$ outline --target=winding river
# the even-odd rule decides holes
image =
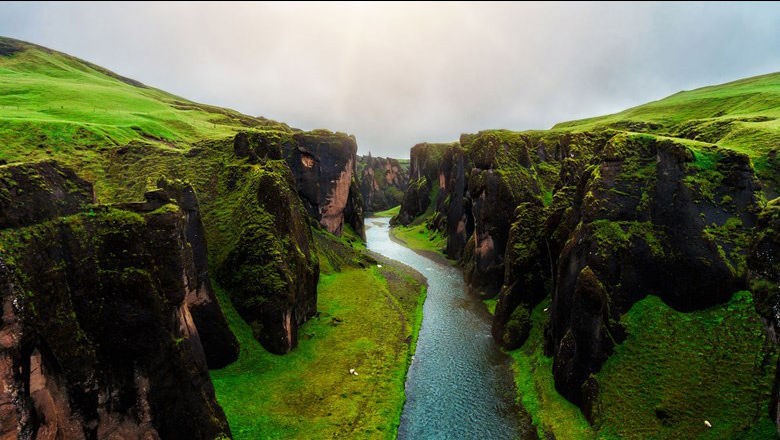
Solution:
[[[504,439],[527,438],[531,431],[518,415],[521,409],[514,403],[515,396],[513,378],[508,357],[500,351],[490,335],[490,317],[481,301],[467,293],[461,270],[417,253],[392,240],[389,235],[389,218],[367,218],[366,223],[367,246],[370,250],[413,267],[428,279],[428,288],[416,352],[409,369],[405,385],[407,400],[402,413],[397,439]]]

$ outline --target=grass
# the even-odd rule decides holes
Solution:
[[[483,300],[484,305],[485,304],[488,311],[491,315],[495,315],[495,310],[497,303],[497,299],[493,298],[494,299],[489,299]]]
[[[532,325],[529,337],[523,346],[508,353],[513,361],[513,369],[519,402],[530,414],[534,425],[538,428],[540,438],[545,438],[545,432],[553,433],[557,439],[575,440],[593,438],[593,431],[578,407],[568,401],[555,390],[552,372],[552,358],[545,356],[543,352],[545,323],[549,318],[547,310],[551,299],[547,298],[534,308],[531,315]]]
[[[600,410],[595,422],[601,438],[625,438],[630,435],[648,438],[776,438],[774,423],[769,420],[767,406],[774,376],[777,355],[757,315],[749,292],[737,292],[728,303],[705,310],[688,313],[675,312],[658,298],[651,296],[639,301],[620,319],[629,334],[627,340],[618,346],[596,377],[601,385]],[[712,428],[705,427],[704,419],[712,423]]]
[[[780,191],[780,163],[777,159],[777,147],[780,143],[780,73],[772,73],[719,85],[704,87],[689,91],[682,91],[660,100],[637,106],[615,114],[560,123],[552,128],[556,131],[582,132],[609,128],[689,139],[713,144],[751,156],[757,175],[764,182],[765,190],[774,198]]]
[[[372,213],[371,216],[378,217],[393,217],[399,214],[401,205],[398,205],[394,207],[383,211]]]
[[[364,269],[351,268],[322,275],[318,287],[318,315],[301,328],[299,348],[284,356],[276,356],[265,351],[252,337],[251,329],[240,319],[225,293],[219,290],[219,298],[231,327],[241,343],[241,353],[238,361],[224,369],[210,372],[218,400],[225,411],[235,439],[298,438],[304,439],[358,437],[362,438],[391,439],[395,437],[404,398],[404,382],[421,320],[425,289],[401,270],[383,264],[381,270],[375,266]],[[352,367],[359,373],[356,377],[348,372]]]
[[[777,354],[756,313],[749,292],[738,292],[728,303],[705,310],[688,313],[675,312],[654,295],[639,301],[620,319],[629,334],[596,376],[601,389],[593,427],[589,426],[580,410],[556,392],[552,374],[552,359],[543,355],[543,335],[550,299],[543,300],[532,312],[532,329],[528,341],[520,348],[510,352],[520,402],[530,414],[542,437],[547,431],[559,439],[680,438],[724,438],[765,439],[776,438],[774,425],[768,417],[767,406],[772,385]],[[705,427],[704,419],[712,423],[712,429]]]
[[[417,250],[434,252],[443,255],[442,249],[446,248],[447,238],[440,232],[436,230],[432,230],[427,227],[425,223],[407,226],[399,226],[392,228],[390,232],[392,236],[403,242],[406,246],[412,249]]]
[[[240,129],[251,127],[290,130],[286,125],[245,115],[232,110],[200,104],[138,83],[68,55],[37,46],[0,37],[0,43],[18,46],[25,50],[0,57],[0,160],[19,161],[54,158],[78,167],[80,172],[92,181],[102,177],[104,166],[110,152],[134,140],[174,151],[186,151],[191,143],[201,140],[228,137]]]

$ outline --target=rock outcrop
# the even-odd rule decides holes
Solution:
[[[228,290],[233,304],[241,316],[251,327],[255,338],[269,351],[279,354],[287,353],[297,345],[298,327],[316,313],[319,268],[308,217],[303,205],[296,192],[294,177],[283,160],[269,160],[260,164],[233,165],[226,168],[219,180],[220,206],[212,210],[213,222],[220,224],[224,235],[221,240],[223,246],[216,258],[217,277],[221,285]]]
[[[188,224],[195,221],[193,206],[188,214],[161,192],[150,193],[147,202],[112,206],[94,206],[90,185],[54,162],[0,166],[0,185],[4,208],[18,211],[12,216],[7,215],[0,231],[0,295],[3,309],[0,342],[0,438],[138,438],[182,438],[209,439],[231,435],[222,410],[216,402],[196,321],[191,313],[188,298],[203,285],[196,262],[195,251],[188,238]],[[41,204],[28,204],[31,199]]]
[[[336,235],[341,235],[344,225],[349,224],[364,239],[363,222],[363,203],[359,188],[357,172],[357,146],[354,136],[322,130],[314,130],[307,132],[279,132],[271,131],[238,133],[234,139],[234,152],[236,156],[248,158],[250,163],[266,160],[285,159],[294,177],[296,190],[308,214],[315,219],[329,232]]]
[[[358,156],[358,162],[360,177],[360,193],[362,194],[364,209],[369,212],[376,212],[386,210],[401,204],[408,185],[409,177],[408,172],[398,160],[390,158],[373,157],[369,154],[368,156]]]
[[[545,297],[551,296],[549,328],[545,332],[545,349],[553,358],[555,386],[563,396],[580,406],[591,421],[599,387],[594,375],[626,335],[619,318],[646,295],[656,295],[677,311],[694,311],[727,302],[733,293],[746,287],[746,245],[759,208],[759,185],[748,156],[704,144],[692,145],[666,138],[607,130],[590,133],[489,131],[461,137],[460,142],[446,147],[435,161],[426,147],[412,150],[412,179],[396,222],[407,224],[425,213],[425,221],[447,235],[447,255],[463,264],[466,279],[479,294],[499,294],[492,331],[497,342],[510,350],[523,344],[530,333],[532,309]],[[772,279],[765,256],[773,254],[766,235],[756,243],[755,265],[756,280]]]
[[[693,150],[672,140],[660,140],[649,136],[618,134],[608,141],[601,155],[602,162],[583,173],[567,223],[576,224],[559,255],[556,286],[551,307],[551,342],[555,359],[553,370],[557,390],[587,411],[593,399],[588,377],[597,371],[624,335],[618,319],[637,301],[650,294],[656,295],[678,311],[693,311],[726,302],[734,292],[745,287],[745,245],[758,208],[758,185],[747,157],[729,150],[702,147],[695,153],[706,156],[706,160],[697,160]]]
[[[399,214],[391,220],[393,224],[407,225],[431,208],[436,208],[442,199],[442,191],[446,186],[446,173],[441,168],[445,152],[454,144],[432,143],[422,143],[414,146],[410,152],[410,163],[409,182],[401,204]]]

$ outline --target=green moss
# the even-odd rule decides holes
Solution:
[[[494,299],[489,299],[483,300],[484,305],[485,304],[488,311],[491,315],[495,315],[495,310],[497,303],[497,299],[493,298]]]
[[[442,249],[446,248],[447,238],[442,233],[437,230],[431,230],[426,223],[414,225],[393,227],[390,232],[392,236],[401,241],[408,247],[412,249],[418,250],[435,252],[443,255]]]
[[[527,340],[521,348],[508,352],[513,360],[513,369],[519,402],[531,416],[533,423],[539,431],[540,438],[545,438],[544,432],[552,433],[556,438],[567,439],[586,439],[593,438],[593,432],[579,408],[564,398],[555,390],[552,372],[553,359],[544,355],[544,329],[549,318],[549,306],[550,302],[549,297],[534,308],[531,314],[531,329]]]
[[[626,341],[617,347],[596,377],[601,389],[595,423],[601,438],[624,438],[632,436],[651,438],[774,438],[774,430],[768,421],[767,409],[777,356],[754,309],[750,292],[739,292],[726,304],[702,311],[687,313],[675,312],[655,297],[649,297],[635,304],[621,320],[629,335]],[[706,419],[713,425],[710,430],[703,425]]]
[[[394,217],[398,215],[400,211],[400,205],[398,205],[394,207],[384,211],[377,212],[372,214],[372,216],[379,217]]]

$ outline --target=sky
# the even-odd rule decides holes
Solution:
[[[82,58],[144,83],[199,102],[232,108],[247,114],[281,121],[302,129],[326,128],[356,135],[361,155],[408,157],[409,148],[420,142],[450,142],[462,134],[496,127],[517,130],[549,128],[557,122],[611,113],[685,90],[780,70],[780,3],[353,3],[5,3],[0,3],[0,35],[32,42]]]

